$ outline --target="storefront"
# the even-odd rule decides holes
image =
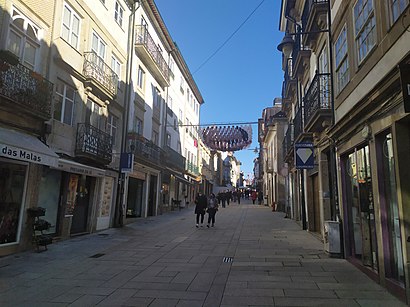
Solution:
[[[27,208],[37,206],[39,199],[39,186],[41,183],[41,174],[50,169],[50,166],[56,166],[58,161],[58,156],[49,148],[36,137],[10,129],[0,128],[0,255],[4,255],[31,248],[31,231],[25,231],[25,227],[29,227],[29,223],[26,223],[26,217],[25,212]]]

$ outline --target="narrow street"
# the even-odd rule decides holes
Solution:
[[[231,204],[217,213],[215,228],[195,227],[193,206],[147,219],[142,219],[121,229],[109,229],[99,233],[77,237],[50,245],[47,251],[40,253],[32,251],[6,257],[0,259],[0,306],[213,306],[406,306],[345,260],[330,258],[323,252],[323,244],[293,221],[285,218],[283,213],[273,212],[268,207],[255,205],[245,200],[239,205]]]

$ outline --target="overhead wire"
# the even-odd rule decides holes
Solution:
[[[245,19],[238,27],[222,44],[205,60],[192,74],[194,74],[197,72],[204,66],[221,50],[233,37],[245,24],[257,10],[265,1],[266,0],[262,0],[257,6]]]

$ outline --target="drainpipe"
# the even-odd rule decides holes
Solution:
[[[128,38],[127,59],[125,92],[124,99],[123,122],[122,128],[121,149],[121,153],[126,153],[126,139],[128,128],[128,123],[130,106],[130,102],[132,90],[131,77],[131,73],[133,65],[133,51],[135,31],[135,12],[139,9],[140,5],[140,0],[135,0],[132,5],[132,10],[131,14],[129,18]],[[114,227],[123,227],[123,220],[124,212],[123,208],[125,204],[123,204],[125,189],[125,184],[126,178],[125,173],[121,173],[121,164],[119,167],[119,177],[117,187],[117,194],[115,210],[114,215]]]

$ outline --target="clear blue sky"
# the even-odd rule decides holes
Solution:
[[[220,122],[256,122],[261,116],[263,108],[271,106],[275,97],[281,97],[283,74],[281,67],[281,54],[276,48],[284,34],[278,31],[281,0],[265,0],[256,11],[222,49],[199,70],[195,72],[237,29],[263,0],[242,1],[234,0],[212,0],[208,1],[192,0],[154,0],[173,39],[177,44],[185,60],[204,99],[205,103],[201,108],[201,124]],[[246,175],[253,171],[253,160],[257,155],[251,150],[243,150],[234,153],[236,157],[242,162],[242,169]],[[258,147],[257,136],[257,125],[253,125],[253,142],[250,148]]]

